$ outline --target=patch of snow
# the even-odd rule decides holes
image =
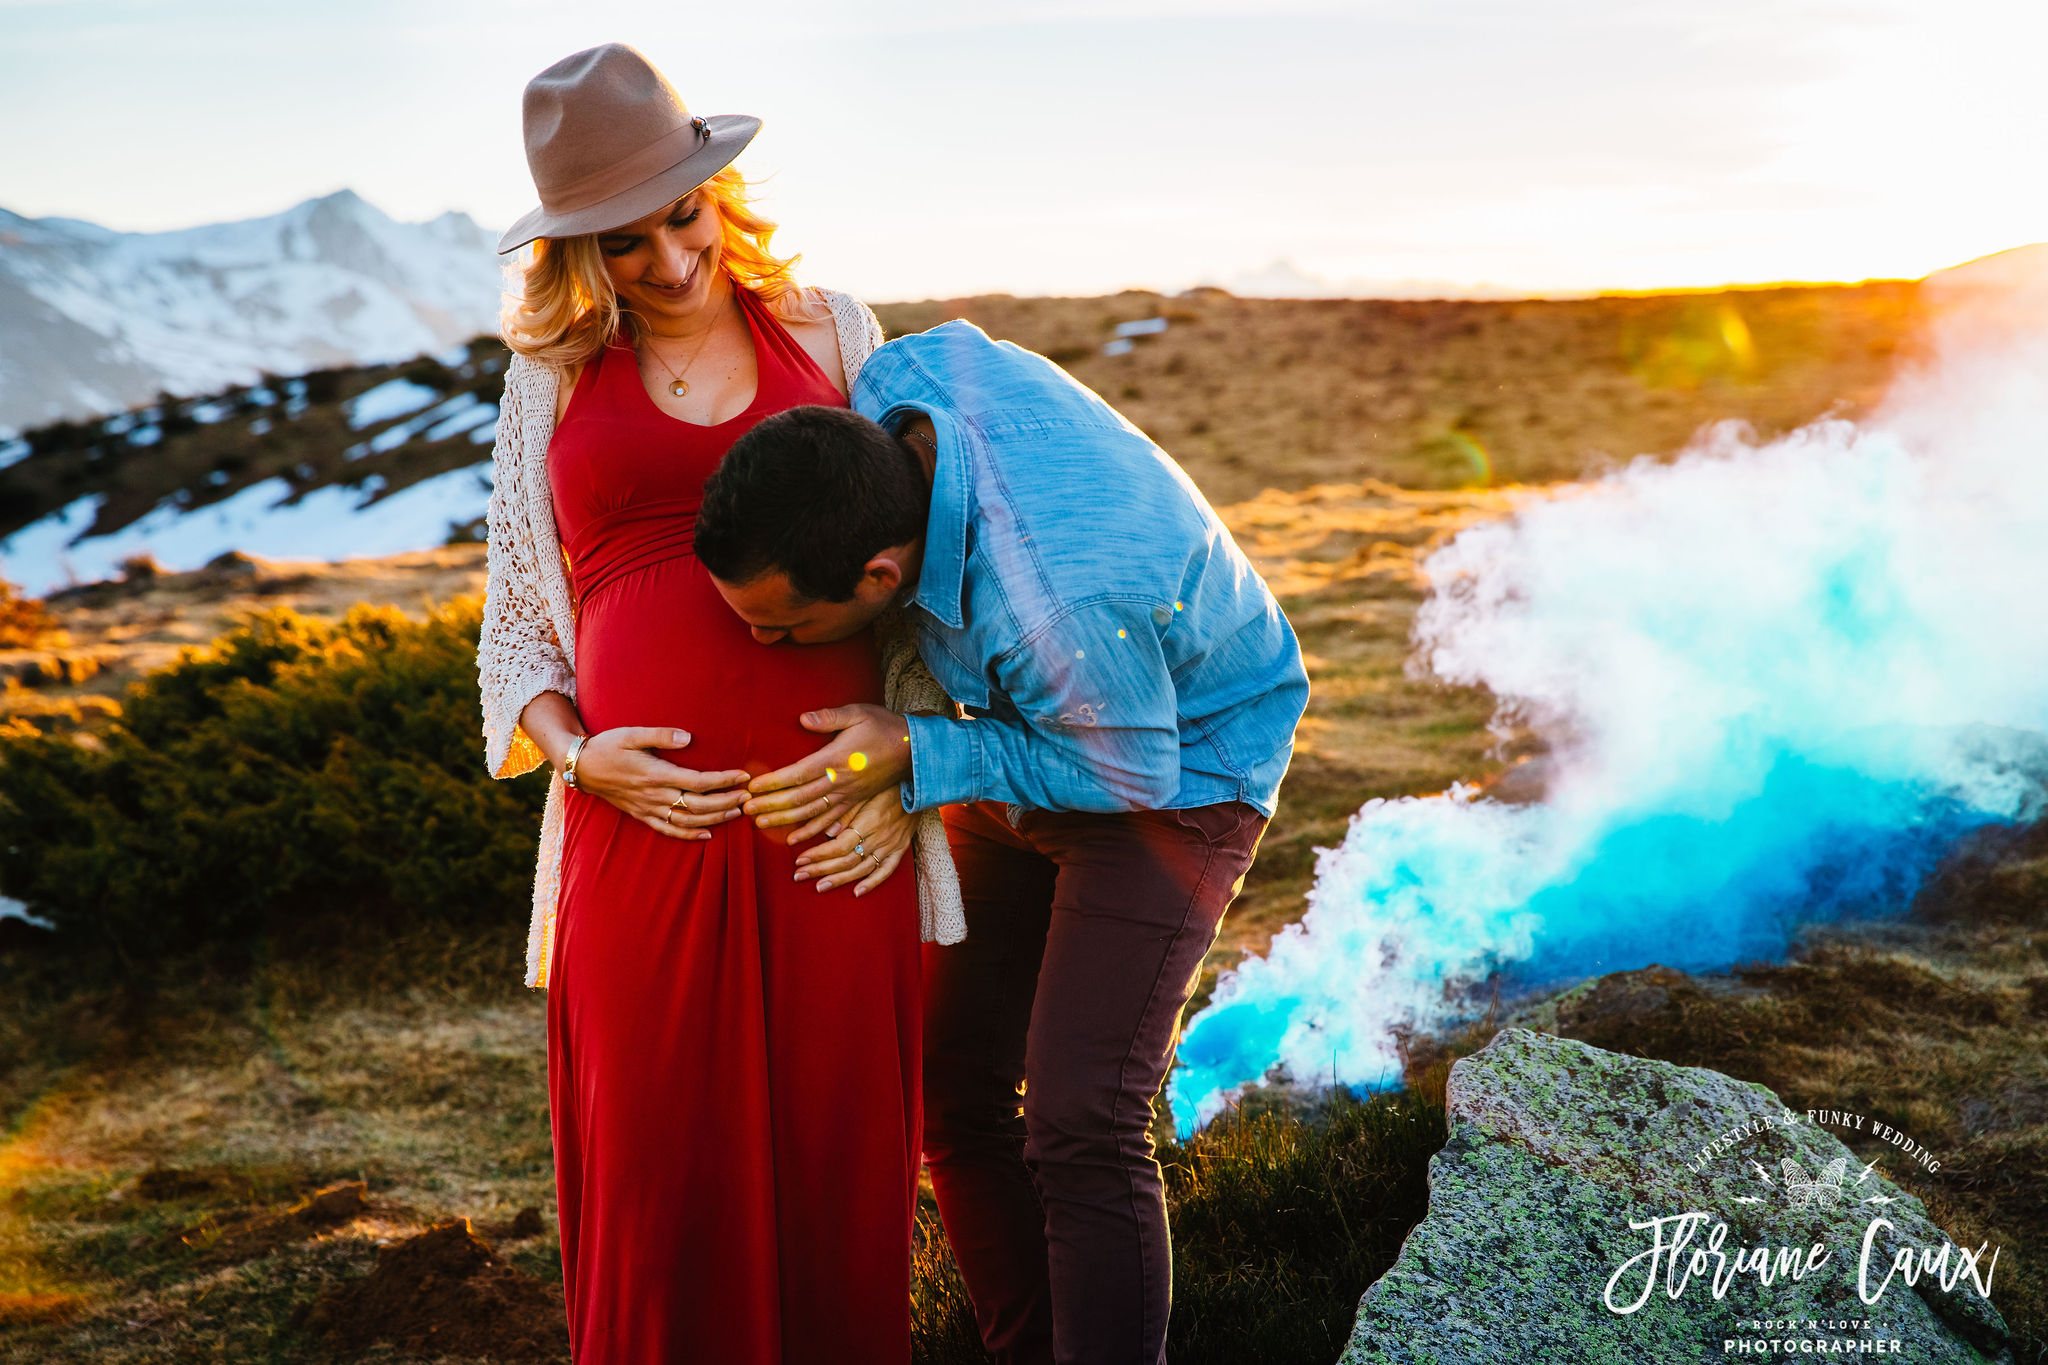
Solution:
[[[277,401],[277,395],[269,388],[259,386],[248,390],[245,395],[246,400],[250,405],[264,407],[273,406]]]
[[[140,447],[155,445],[162,439],[162,427],[152,424],[135,428],[127,433],[127,440],[129,444]]]
[[[102,433],[109,436],[125,434],[137,425],[138,415],[134,413],[122,413],[109,418],[101,426]]]
[[[15,437],[0,441],[0,469],[8,468],[26,458],[31,452],[32,448],[29,441],[20,437]]]
[[[430,441],[446,439],[487,422],[495,423],[497,406],[485,403],[473,393],[464,392],[423,413],[389,427],[366,442],[353,445],[344,452],[346,459],[355,460],[373,453],[386,453],[420,436]]]
[[[252,421],[248,429],[251,436],[263,436],[272,430],[272,421],[267,417],[258,417]]]
[[[196,421],[203,424],[216,424],[232,414],[234,409],[232,402],[214,401],[203,401],[192,405],[188,414]]]
[[[100,494],[86,494],[54,512],[0,540],[0,576],[20,586],[30,597],[39,597],[56,588],[80,580],[67,547],[92,525],[105,498]]]
[[[92,494],[0,541],[0,571],[34,597],[73,581],[92,581],[115,576],[123,559],[145,551],[172,572],[196,568],[229,549],[274,560],[325,560],[388,555],[444,544],[451,527],[471,521],[484,513],[491,488],[489,463],[455,469],[384,496],[382,479],[366,481],[363,487],[332,485],[313,490],[292,502],[293,485],[281,478],[264,479],[216,503],[190,510],[167,500],[137,521],[109,535],[79,538],[96,516],[102,497]]]
[[[1117,324],[1114,329],[1115,337],[1126,338],[1160,334],[1167,330],[1168,321],[1164,316],[1145,319],[1128,321]]]
[[[1128,337],[1118,337],[1104,344],[1101,351],[1104,356],[1116,356],[1130,354],[1134,349],[1135,343]]]
[[[416,433],[420,419],[415,419],[402,423],[377,434],[368,444],[375,453],[384,453],[393,450],[406,443]]]
[[[441,393],[431,388],[400,377],[378,385],[351,399],[343,405],[346,418],[352,429],[360,430],[414,412],[440,399]]]
[[[55,923],[31,913],[25,903],[15,898],[0,895],[0,921],[11,919],[19,919],[35,927],[47,930],[53,930],[57,927]]]
[[[497,405],[485,403],[472,392],[460,396],[460,401],[452,400],[433,411],[441,420],[424,432],[424,439],[430,442],[444,440],[487,423],[495,423],[498,415]]]
[[[469,347],[467,341],[451,346],[432,357],[441,365],[453,369],[463,365],[469,361]]]
[[[480,445],[491,444],[495,443],[496,407],[492,405],[493,419],[490,423],[481,423],[469,432],[469,437],[472,443]]]

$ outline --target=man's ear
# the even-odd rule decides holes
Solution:
[[[884,551],[871,558],[863,567],[863,586],[884,598],[893,596],[901,586],[905,577],[902,564],[892,551]]]

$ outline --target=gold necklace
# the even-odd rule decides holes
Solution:
[[[650,350],[669,372],[672,380],[667,388],[673,397],[682,398],[690,392],[690,384],[681,377],[681,372],[669,365],[659,352],[650,346]],[[687,370],[708,343],[710,336],[714,334],[723,317],[723,309],[707,330],[681,369]]]

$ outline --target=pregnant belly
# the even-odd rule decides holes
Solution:
[[[743,769],[755,775],[787,765],[819,748],[828,738],[803,729],[797,719],[805,711],[844,704],[882,701],[881,681],[870,632],[824,645],[760,644],[725,603],[694,556],[660,561],[608,583],[582,605],[577,626],[577,705],[590,732],[622,726],[670,726],[689,731],[693,742],[684,749],[661,752],[670,761],[699,770]]]

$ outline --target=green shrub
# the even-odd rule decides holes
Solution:
[[[133,966],[160,956],[249,945],[280,929],[331,915],[514,925],[526,914],[543,786],[537,781],[493,782],[483,768],[475,662],[480,605],[472,598],[415,622],[394,609],[356,607],[339,624],[322,624],[284,609],[267,613],[132,688],[120,717],[81,737],[14,730],[0,737],[0,887],[55,923],[63,945]]]

